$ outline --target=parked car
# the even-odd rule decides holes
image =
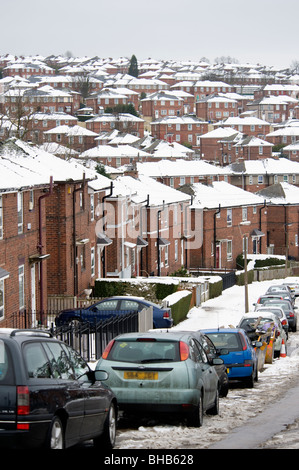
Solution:
[[[113,447],[115,442],[117,413],[117,401],[113,392],[100,381],[107,378],[107,373],[103,371],[92,371],[87,364],[77,352],[45,331],[37,330],[0,329],[0,447],[11,448],[24,448],[43,447],[53,449],[66,448],[83,441],[93,439],[96,446]]]
[[[285,298],[289,299],[292,304],[294,305],[295,300],[295,296],[292,293],[288,286],[278,285],[273,285],[268,288],[265,294],[267,295],[270,294],[280,295],[284,298]]]
[[[215,364],[214,366],[219,378],[219,396],[222,398],[227,396],[229,389],[229,381],[226,367],[224,363],[220,364]],[[208,358],[211,363],[213,359],[219,357],[219,353],[217,351],[215,346],[210,339],[210,338],[205,335],[203,335],[199,332],[201,336],[201,343]]]
[[[283,285],[287,285],[290,289],[292,293],[293,293],[295,297],[298,296],[299,296],[299,283],[297,282],[288,282],[281,284]]]
[[[266,306],[262,310],[258,310],[255,312],[251,312],[244,315],[239,322],[238,327],[243,328],[246,332],[250,339],[254,341],[261,337],[268,335],[269,341],[273,336],[274,342],[273,346],[274,350],[274,357],[279,357],[281,352],[282,344],[282,340],[284,340],[285,346],[287,340],[285,331],[279,319],[275,314],[270,312],[266,310]]]
[[[289,301],[288,300],[280,299],[275,299],[271,298],[273,299],[267,299],[263,304],[263,306],[271,305],[272,306],[277,306],[281,307],[284,311],[288,320],[289,330],[290,331],[296,332],[297,330],[297,313],[296,315],[297,306],[293,307]]]
[[[266,294],[262,295],[258,298],[257,302],[253,304],[254,306],[261,305],[270,300],[286,300],[291,304],[289,305],[293,306],[293,304],[287,293],[274,293],[272,294]]]
[[[203,422],[203,412],[207,411],[213,414],[219,414],[219,378],[215,369],[216,365],[223,364],[223,360],[219,358],[209,358],[205,352],[200,333],[183,331],[151,331],[143,333],[131,333],[119,335],[108,344],[97,364],[96,369],[106,370],[110,376],[107,382],[116,395],[120,409],[129,412],[174,413],[181,414],[187,418],[187,423],[192,426],[201,426]]]
[[[154,303],[140,297],[120,296],[115,296],[104,299],[92,305],[85,308],[67,309],[59,313],[55,320],[56,326],[58,327],[76,322],[88,322],[94,324],[94,323],[111,317],[135,312],[139,312],[145,308],[153,307],[153,328],[170,328],[173,324],[173,320],[171,312],[171,308],[163,308]]]
[[[276,315],[277,317],[280,321],[284,330],[286,335],[286,339],[288,339],[288,336],[289,326],[287,317],[282,307],[274,306],[268,303],[267,303],[262,306],[256,308],[256,312],[260,312],[261,316],[262,315],[264,311],[270,312]]]
[[[262,343],[256,342],[256,344],[252,343],[242,328],[219,328],[215,329],[204,329],[200,331],[210,338],[224,362],[228,370],[228,376],[229,380],[241,380],[249,387],[254,387],[254,382],[258,380],[258,363],[257,354],[254,347],[262,346]]]

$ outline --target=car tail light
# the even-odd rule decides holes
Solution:
[[[294,317],[294,313],[290,313],[289,315],[290,317]]]
[[[241,340],[242,348],[244,352],[247,348],[247,345],[245,339],[241,333],[239,333]]]
[[[180,351],[180,360],[183,361],[187,360],[189,356],[189,347],[185,342],[181,341],[180,341],[179,345]]]
[[[17,414],[20,415],[25,416],[23,415],[28,415],[30,411],[29,388],[26,386],[18,386],[17,389]]]
[[[106,347],[102,354],[102,358],[105,359],[107,359],[109,353],[115,341],[114,339],[110,341]]]
[[[244,367],[249,367],[253,365],[252,360],[244,360]]]
[[[287,324],[287,320],[283,319],[285,320],[282,320],[281,324],[282,322],[282,325],[286,325]]]
[[[30,409],[30,403],[29,388],[26,386],[18,386],[17,389],[17,415],[22,416],[24,416],[29,415]],[[25,422],[17,422],[17,429],[20,430],[29,430],[29,423]]]
[[[164,311],[163,314],[163,319],[169,319],[170,317],[170,312],[168,311]]]

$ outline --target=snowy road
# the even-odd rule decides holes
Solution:
[[[259,416],[272,405],[276,404],[293,387],[297,385],[299,390],[299,333],[290,333],[287,344],[288,356],[284,358],[276,359],[273,364],[266,364],[264,370],[259,373],[259,380],[255,385],[253,389],[243,388],[239,385],[235,385],[231,388],[227,397],[220,399],[220,412],[218,416],[205,415],[203,427],[199,428],[189,428],[171,416],[168,421],[137,422],[136,423],[121,421],[116,443],[116,449],[207,449],[226,438],[238,427],[250,423],[252,418]],[[200,307],[192,309],[189,313],[188,318],[175,328],[186,330],[194,330],[212,327],[236,325],[244,312],[244,287],[235,286],[223,292],[221,297],[209,300]],[[273,427],[272,431],[269,436],[265,436],[267,442],[260,441],[259,446],[274,448],[299,448],[296,436],[299,420],[299,414],[289,412],[290,416],[277,428]],[[248,286],[249,303],[250,307],[257,300],[258,296],[264,293],[270,284],[279,283],[279,279],[265,282],[256,282]]]

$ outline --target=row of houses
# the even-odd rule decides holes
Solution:
[[[99,278],[129,278],[135,276],[165,276],[173,274],[181,269],[236,269],[236,257],[242,253],[245,242],[249,253],[270,253],[282,255],[288,250],[289,255],[298,260],[298,187],[288,183],[281,182],[268,186],[256,193],[238,187],[221,178],[202,182],[195,181],[176,189],[165,181],[160,182],[158,176],[148,176],[143,168],[109,178],[96,172],[94,161],[81,159],[64,160],[20,140],[10,139],[0,146],[0,326],[13,326],[15,312],[32,311],[32,321],[44,321],[43,313],[47,311],[48,299],[52,296],[84,296]]]

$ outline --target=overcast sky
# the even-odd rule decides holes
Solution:
[[[297,20],[299,15],[299,0],[215,0],[211,1],[193,0],[54,0],[47,2],[36,0],[0,0],[1,27],[0,32],[0,54],[31,55],[39,54],[43,56],[66,54],[67,50],[74,56],[82,56],[107,58],[130,57],[134,54],[139,61],[150,57],[155,59],[196,60],[206,57],[212,64],[217,57],[228,56],[237,59],[239,63],[259,63],[282,68],[290,66],[292,62],[299,59]]]

